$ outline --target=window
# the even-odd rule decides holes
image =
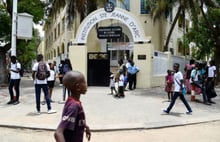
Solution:
[[[57,31],[55,27],[54,32],[54,40],[56,40],[57,35]]]
[[[56,57],[56,50],[54,48],[54,57]]]
[[[121,8],[126,10],[129,11],[130,11],[130,0],[124,0],[120,5]]]
[[[58,38],[60,35],[60,24],[58,24]]]
[[[109,2],[112,2],[116,7],[116,0],[109,0]]]
[[[183,53],[183,44],[181,40],[179,38],[178,45],[178,51],[179,53]]]
[[[156,3],[156,1],[154,0],[148,1],[150,0],[146,1],[148,0],[141,0],[140,3],[140,13],[143,14],[149,14],[150,12],[150,4]]]
[[[63,18],[62,21],[62,32],[65,32],[65,18]]]

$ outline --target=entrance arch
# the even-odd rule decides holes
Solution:
[[[74,40],[73,43],[80,44],[86,44],[87,42],[87,38],[90,31],[94,25],[104,20],[110,19],[117,20],[121,22],[127,26],[130,31],[132,35],[133,41],[137,43],[144,42],[148,42],[151,40],[145,36],[144,30],[141,25],[138,19],[136,19],[135,15],[125,10],[116,7],[114,11],[110,13],[109,13],[104,10],[104,8],[99,9],[93,12],[86,17],[80,25],[77,31],[75,42]]]
[[[104,10],[104,7],[93,12],[86,17],[80,25],[78,29],[77,30],[76,37],[69,43],[71,43],[69,49],[69,57],[73,66],[74,70],[77,70],[83,73],[88,82],[89,81],[88,72],[88,49],[87,45],[88,39],[89,34],[93,27],[98,23],[105,20],[113,20],[118,21],[126,27],[130,33],[131,37],[131,39],[134,43],[134,50],[133,48],[134,57],[133,59],[136,65],[140,67],[141,71],[138,75],[137,77],[139,81],[137,83],[137,88],[145,88],[150,85],[150,76],[146,76],[146,74],[151,74],[149,67],[151,64],[152,48],[154,47],[150,44],[151,38],[152,37],[146,37],[144,31],[144,30],[138,19],[131,13],[120,8],[116,8],[113,12],[109,13]]]

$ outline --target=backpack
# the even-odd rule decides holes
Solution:
[[[43,62],[39,62],[37,71],[36,76],[37,79],[40,80],[44,80],[49,76],[49,72],[48,72],[46,64]]]
[[[21,68],[19,72],[20,76],[23,77],[24,73],[24,69],[22,64],[21,67]]]

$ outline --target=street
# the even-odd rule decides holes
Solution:
[[[182,126],[156,129],[137,130],[123,131],[114,131],[96,132],[92,132],[91,142],[147,142],[201,142],[219,142],[220,140],[219,129],[220,131],[220,121],[216,121],[214,122],[202,123],[198,124]],[[53,131],[49,131],[37,130],[26,129],[6,128],[0,127],[0,141],[3,142],[40,142],[55,142],[55,139],[53,137]],[[84,137],[84,141],[87,142],[87,141]]]
[[[133,91],[126,91],[126,97],[123,99],[116,99],[109,94],[109,87],[89,87],[87,94],[81,98],[85,108],[87,117],[87,122],[92,130],[91,142],[147,142],[177,142],[220,142],[220,137],[219,133],[220,127],[220,117],[219,110],[220,106],[219,101],[219,96],[215,97],[216,104],[208,106],[198,102],[190,102],[194,112],[192,115],[185,115],[185,109],[181,101],[178,100],[170,115],[164,114],[160,109],[170,104],[166,101],[167,97],[162,87],[146,89],[137,89]],[[7,105],[6,103],[8,99],[8,92],[7,88],[2,88],[0,94],[0,105],[1,111],[0,115],[1,119],[0,124],[0,142],[54,142],[53,134],[59,122],[63,107],[63,105],[57,103],[61,98],[62,87],[56,86],[54,90],[53,98],[56,102],[51,105],[59,112],[50,115],[43,113],[39,116],[33,115],[35,108],[34,89],[32,79],[24,77],[21,82],[21,103],[18,105]],[[47,107],[42,105],[42,110],[45,111]],[[219,94],[219,88],[216,88],[217,93]],[[186,95],[187,99],[189,99],[190,95]],[[201,96],[197,96],[197,99],[201,99]],[[85,138],[84,142],[88,142]]]

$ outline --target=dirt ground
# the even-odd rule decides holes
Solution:
[[[214,121],[216,122],[211,122],[191,125],[175,127],[156,129],[139,130],[121,131],[98,132],[92,132],[91,142],[220,142],[220,121]],[[55,142],[54,138],[53,137],[53,131],[44,131],[24,129],[18,129],[6,128],[0,127],[0,141],[3,142]],[[86,138],[83,142],[87,142]]]

